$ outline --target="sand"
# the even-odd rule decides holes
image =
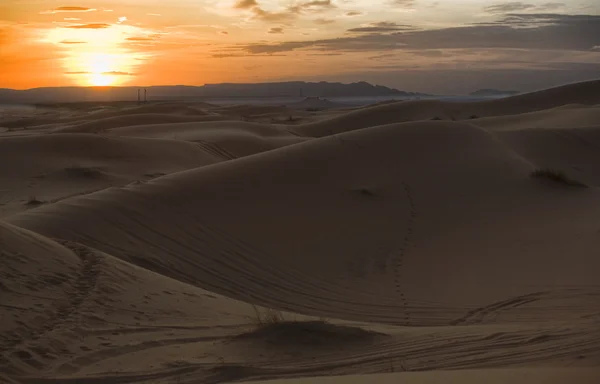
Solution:
[[[597,80],[493,101],[466,103],[431,101],[398,102],[344,111],[317,111],[286,124],[287,108],[241,106],[225,107],[188,103],[85,109],[63,106],[1,121],[0,152],[0,381],[31,383],[213,383],[261,380],[270,383],[352,383],[367,382],[447,383],[512,382],[519,383],[598,382],[600,362],[600,226],[600,84]],[[557,172],[554,179],[531,177],[532,172],[545,167]]]

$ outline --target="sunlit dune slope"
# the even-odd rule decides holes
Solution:
[[[144,181],[161,175],[214,163],[226,159],[216,153],[207,151],[204,147],[189,142],[138,138],[123,138],[84,134],[55,134],[0,139],[0,211],[3,216],[72,196],[114,186],[118,186],[137,181]]]

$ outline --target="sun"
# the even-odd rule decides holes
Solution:
[[[111,75],[110,75],[99,73],[95,74],[91,74],[89,77],[88,82],[89,80],[89,85],[96,86],[109,86],[115,84],[114,80]]]
[[[82,86],[118,86],[130,80],[133,69],[138,65],[135,60],[136,54],[122,44],[126,41],[126,36],[134,32],[133,27],[121,25],[113,25],[107,28],[85,28],[77,29],[77,35],[74,34],[73,29],[67,28],[54,28],[45,36],[44,40],[60,46],[64,53],[63,64],[65,75],[71,77],[76,84]]]

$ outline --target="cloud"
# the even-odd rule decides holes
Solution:
[[[352,17],[364,15],[364,13],[360,11],[349,11],[345,13],[345,16],[350,17]]]
[[[592,50],[596,50],[600,51],[600,45],[595,45],[597,46],[594,46],[590,49]]]
[[[129,76],[133,75],[132,73],[119,71],[106,71],[108,72],[104,72],[100,73],[101,75],[116,76]],[[94,74],[94,72],[84,71],[67,71],[69,72],[64,72],[64,74],[71,75],[85,75]]]
[[[268,31],[269,34],[282,34],[284,33],[284,29],[281,27],[272,27],[274,28],[270,28]]]
[[[124,16],[123,17],[119,17],[117,23],[117,24],[121,24],[129,20],[128,19],[128,18]]]
[[[313,0],[294,5],[289,7],[288,10],[293,13],[313,12],[321,12],[325,10],[337,8],[337,6],[330,0]]]
[[[66,17],[62,20],[67,21],[79,21],[82,19],[80,18],[70,17]]]
[[[416,0],[389,0],[390,5],[399,6],[403,8],[412,8],[415,6],[416,2]]]
[[[130,37],[125,39],[125,40],[130,41],[137,41],[141,42],[150,41],[154,41],[155,39],[151,37]]]
[[[415,28],[409,25],[403,25],[392,22],[383,21],[381,22],[371,23],[367,25],[357,28],[348,29],[348,32],[357,33],[377,33],[392,32],[401,31],[414,30]]]
[[[520,2],[506,2],[492,5],[484,8],[484,11],[489,13],[496,14],[511,13],[515,12],[528,11],[543,11],[556,10],[566,5],[563,3],[551,2],[538,5],[528,3]]]
[[[332,19],[320,18],[314,20],[314,23],[320,25],[326,25],[335,23],[336,21]]]
[[[227,35],[230,34],[226,31],[219,31],[219,34],[223,35]]]
[[[67,45],[74,44],[85,44],[88,42],[82,41],[74,41],[64,40],[59,42],[61,44],[69,44]]]
[[[100,73],[103,75],[118,76],[129,76],[133,75],[132,73],[119,71],[107,71],[109,72],[104,72]]]
[[[77,29],[103,29],[108,28],[112,25],[104,23],[93,23],[91,24],[81,24],[77,25],[67,26],[64,28]]]
[[[268,22],[279,22],[283,23],[288,22],[305,13],[318,13],[338,7],[330,0],[314,0],[306,1],[294,4],[280,11],[272,11],[266,10],[255,0],[241,0],[234,4],[235,9],[250,11],[254,16],[257,19]]]
[[[235,4],[234,8],[239,9],[249,9],[254,7],[258,7],[259,5],[256,0],[240,0]]]
[[[97,9],[84,7],[72,6],[62,6],[64,7],[60,7],[45,11],[40,12],[40,14],[52,14],[68,12],[73,12],[77,13],[82,12],[92,12],[97,11]]]
[[[306,49],[314,51],[340,51],[353,52],[360,51],[369,52],[397,50],[449,49],[472,48],[476,49],[507,48],[541,50],[560,50],[589,51],[591,47],[597,46],[600,33],[600,15],[515,14],[508,14],[507,18],[496,23],[472,25],[460,27],[425,30],[394,31],[390,29],[403,27],[387,22],[381,22],[374,25],[358,28],[358,32],[368,32],[332,39],[282,42],[270,44],[260,43],[240,45],[239,48],[249,53],[276,53],[292,51],[298,49]]]

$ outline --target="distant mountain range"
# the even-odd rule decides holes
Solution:
[[[518,91],[506,91],[494,89],[481,89],[474,92],[470,93],[470,96],[476,96],[480,97],[491,96],[510,96],[515,95],[521,93]]]
[[[383,96],[408,97],[429,96],[425,94],[406,92],[383,86],[360,82],[348,84],[324,82],[280,82],[272,83],[238,84],[231,83],[215,84],[207,84],[203,86],[156,86],[146,87],[148,100],[206,99],[213,98],[294,97],[350,97]],[[141,97],[144,98],[144,88],[138,87],[48,87],[24,90],[0,89],[0,102],[7,103],[38,103],[61,102],[104,101],[116,101],[137,100],[138,94],[138,89],[141,89]]]

